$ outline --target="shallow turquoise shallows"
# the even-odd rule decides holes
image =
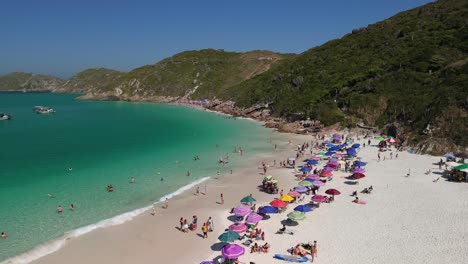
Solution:
[[[0,261],[35,249],[37,254],[46,254],[48,243],[56,242],[68,234],[78,235],[92,229],[100,220],[114,218],[108,224],[122,221],[132,216],[123,214],[149,205],[189,184],[217,174],[228,174],[235,164],[272,147],[267,139],[273,135],[270,131],[251,121],[241,120],[190,108],[146,103],[76,101],[74,95],[31,93],[0,93],[0,111],[13,115],[11,121],[0,121],[0,231],[7,231],[8,239],[0,239]],[[37,105],[50,106],[58,111],[53,114],[36,114],[31,109]],[[236,146],[243,146],[246,154],[242,157],[232,151]],[[229,154],[229,164],[222,168],[217,161]],[[107,184],[112,184],[116,190],[111,193],[106,191]],[[55,211],[58,204],[65,208],[61,215]],[[77,207],[73,212],[69,208],[72,203]],[[37,245],[45,245],[39,253]],[[200,157],[199,161],[192,160],[195,155]],[[130,183],[130,177],[135,177],[135,183]]]

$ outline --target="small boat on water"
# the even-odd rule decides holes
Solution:
[[[0,113],[0,120],[11,120],[11,115],[6,114],[2,113]]]
[[[32,110],[38,114],[45,114],[54,113],[57,111],[54,109],[49,107],[43,106],[35,106]]]

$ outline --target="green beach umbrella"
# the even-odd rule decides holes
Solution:
[[[382,137],[380,137],[376,139],[379,141],[386,140]]]
[[[256,201],[256,199],[255,199],[251,196],[247,196],[243,198],[239,201],[242,203],[251,203]]]
[[[295,211],[290,213],[286,216],[290,219],[294,221],[303,220],[306,218],[305,213],[297,211]]]
[[[231,242],[235,240],[240,238],[240,236],[237,232],[229,230],[229,231],[226,232],[222,234],[218,237],[219,240],[223,242]]]
[[[309,187],[313,185],[312,182],[308,181],[303,181],[299,182],[299,185],[306,187]]]
[[[454,169],[459,170],[463,170],[468,168],[468,163],[465,163],[465,164],[454,167]]]

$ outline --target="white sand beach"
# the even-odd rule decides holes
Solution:
[[[272,256],[277,253],[288,254],[286,250],[298,244],[316,240],[318,244],[318,255],[314,262],[323,263],[468,263],[468,226],[466,222],[468,215],[468,184],[449,182],[442,178],[434,182],[440,175],[436,163],[441,158],[425,155],[417,155],[399,151],[399,159],[390,159],[389,154],[380,154],[387,160],[378,162],[376,146],[361,148],[358,154],[366,164],[366,177],[360,180],[358,185],[348,185],[344,177],[350,175],[343,172],[335,172],[332,180],[319,190],[319,195],[329,188],[339,189],[340,193],[331,204],[323,204],[312,212],[306,213],[307,219],[299,221],[299,225],[287,228],[294,231],[294,235],[274,233],[281,227],[280,221],[299,204],[291,204],[284,213],[270,215],[270,219],[260,221],[258,227],[266,232],[265,241],[272,245],[268,253],[250,253],[249,247],[239,259],[240,263],[283,263]],[[278,162],[294,155],[297,144],[312,140],[312,136],[296,135],[287,135],[293,142],[272,142],[281,148],[276,152],[273,147],[271,152],[246,161],[244,168],[224,177],[207,181],[208,194],[194,195],[195,189],[171,199],[168,209],[157,208],[156,215],[152,216],[149,212],[139,216],[133,220],[120,225],[99,229],[67,242],[63,248],[34,262],[38,264],[87,263],[199,263],[204,260],[212,260],[220,255],[218,236],[232,223],[228,218],[230,209],[238,205],[241,198],[250,194],[256,199],[257,208],[268,203],[279,196],[260,192],[257,187],[263,178],[260,162],[265,161],[271,165],[268,172],[280,181],[279,186],[286,193],[297,184],[292,169],[279,168]],[[183,233],[177,229],[180,216],[189,219],[196,214],[200,220],[196,232]],[[366,205],[352,203],[351,192],[360,190],[371,185],[375,188],[372,194],[358,194],[360,199],[366,201]],[[214,232],[210,232],[208,239],[201,238],[201,225],[210,215],[214,220]],[[218,204],[221,192],[225,196],[225,205]],[[201,183],[199,191],[204,192],[205,183]],[[429,169],[433,169],[430,175],[424,173]],[[410,177],[406,177],[409,167],[411,171]],[[273,160],[277,161],[277,166],[273,168]],[[325,162],[321,162],[318,167],[322,168]],[[264,241],[257,241],[261,246]],[[311,200],[307,195],[306,202]],[[307,153],[304,158],[311,157]]]

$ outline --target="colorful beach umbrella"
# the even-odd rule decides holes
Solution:
[[[199,264],[219,264],[214,261],[203,261]]]
[[[317,180],[321,177],[315,174],[313,174],[308,176],[307,175],[306,179],[310,179]]]
[[[329,151],[324,154],[327,156],[331,156],[336,153],[333,151]]]
[[[354,162],[354,165],[358,167],[362,167],[366,166],[366,163],[361,161],[358,161]]]
[[[317,180],[311,183],[313,184],[313,185],[317,187],[320,187],[325,185],[325,183],[321,181]]]
[[[300,206],[296,206],[294,209],[294,211],[302,212],[304,213],[313,211],[312,210],[312,208],[306,205],[298,205]]]
[[[362,173],[354,173],[352,176],[352,178],[356,179],[360,179],[365,177],[366,176]]]
[[[226,259],[234,259],[238,258],[243,255],[244,255],[245,251],[244,247],[241,246],[236,244],[229,244],[223,247],[221,252],[223,257]]]
[[[237,224],[233,224],[228,227],[228,230],[231,230],[238,233],[242,233],[246,231],[247,230],[247,226],[245,224],[241,223],[235,223]]]
[[[315,156],[311,159],[318,161],[321,159],[319,156]]]
[[[386,140],[382,137],[380,137],[375,140],[379,141]]]
[[[322,171],[325,172],[330,172],[335,170],[335,169],[329,166],[325,167]]]
[[[325,191],[326,194],[333,195],[333,196],[335,195],[339,195],[342,193],[335,189],[329,189]]]
[[[266,214],[278,213],[278,209],[276,207],[270,206],[264,206],[259,209],[259,213]]]
[[[332,177],[333,175],[330,171],[326,171],[321,173],[321,177]]]
[[[266,180],[270,180],[274,177],[272,175],[268,175],[263,178]]]
[[[295,188],[294,186],[294,191],[298,193],[303,193],[308,191],[308,188],[307,188],[303,186],[296,186]]]
[[[311,170],[311,168],[309,167],[301,167],[299,170],[303,172],[310,172]]]
[[[313,181],[315,180],[310,178],[305,178],[304,181],[314,182]]]
[[[247,216],[246,223],[256,223],[263,219],[263,216],[260,215],[256,213],[252,213]]]
[[[311,160],[306,162],[308,163],[306,164],[311,165],[318,165],[319,162],[316,160]]]
[[[236,216],[244,216],[250,213],[251,211],[251,207],[246,205],[240,205],[236,207],[233,211]]]
[[[327,201],[326,197],[325,197],[322,195],[316,195],[312,196],[311,200],[314,202],[321,203],[323,203]]]
[[[290,196],[296,198],[300,196],[301,194],[299,192],[295,191],[292,191],[287,194]]]
[[[303,220],[306,218],[305,213],[297,211],[294,211],[288,214],[287,215],[288,218],[294,221]]]
[[[271,203],[270,201],[270,205],[277,208],[283,208],[287,206],[289,204],[285,202],[277,199],[278,200],[273,200]]]
[[[465,164],[454,167],[455,170],[460,170],[458,171],[464,170],[468,168],[468,164],[466,162]]]
[[[231,242],[235,240],[240,238],[240,234],[234,231],[230,230],[222,234],[218,237],[219,240],[223,242]]]
[[[359,168],[361,167],[355,169],[354,168],[353,173],[365,173],[365,169],[363,168]]]
[[[257,200],[252,197],[252,196],[248,195],[250,196],[247,196],[241,199],[240,202],[243,203],[251,203],[256,201]]]
[[[312,186],[312,183],[309,181],[303,181],[299,182],[300,187],[301,186],[308,187]]]
[[[282,201],[286,202],[290,202],[294,200],[294,197],[291,196],[287,194],[285,194],[281,196],[280,199]]]

